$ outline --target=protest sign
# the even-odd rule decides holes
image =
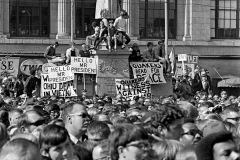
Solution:
[[[71,57],[71,68],[72,72],[77,73],[95,74],[97,73],[97,71],[96,60],[94,58],[78,57]]]
[[[155,84],[166,83],[165,79],[163,75],[163,66],[158,62],[131,62],[130,64],[132,68],[133,72],[134,78],[136,78],[147,75],[149,80],[151,84]]]
[[[180,77],[184,74],[182,73],[188,73],[189,75],[190,72],[194,72],[195,68],[195,64],[185,63],[184,69],[186,70],[184,71],[183,72],[183,68],[181,63],[176,63],[176,72],[175,73],[176,77]],[[192,78],[194,78],[193,76]]]
[[[45,78],[47,79],[46,82],[51,83],[61,83],[69,81],[74,80],[74,73],[72,73],[71,68],[71,66],[69,65],[63,65],[65,66],[60,66],[48,67],[48,73]]]
[[[134,79],[115,79],[116,88],[117,94],[121,94],[122,96],[126,98],[131,98],[132,100],[134,96],[137,96],[142,95],[140,96],[151,98],[151,85],[149,81],[148,81],[146,76],[144,76]]]
[[[48,78],[45,78],[49,75],[47,74],[41,74],[41,95],[42,97],[47,96],[51,96],[68,97],[72,97],[77,96],[76,91],[76,87],[73,82],[74,81],[70,81],[62,83],[49,83]]]
[[[187,54],[178,54],[178,61],[187,61],[188,57],[187,58]]]

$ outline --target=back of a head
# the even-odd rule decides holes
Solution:
[[[96,121],[92,123],[88,126],[87,131],[88,135],[90,134],[92,136],[96,136],[102,140],[105,139],[107,139],[110,133],[110,130],[107,124],[101,121]]]
[[[182,150],[179,151],[176,155],[175,160],[198,160],[197,157],[196,153],[193,147],[192,146],[188,146],[186,147]]]
[[[184,146],[185,145],[180,142],[175,140],[163,140],[165,141],[158,142],[154,144],[153,145],[153,150],[155,150],[159,157],[163,159],[175,159],[175,157],[178,151],[182,150]]]
[[[68,131],[63,127],[61,126],[52,124],[45,127],[44,128],[40,134],[39,141],[40,147],[43,148],[48,148],[50,146],[56,146],[60,144],[65,142],[69,137]]]
[[[0,159],[3,160],[39,160],[43,159],[40,157],[42,157],[38,148],[34,143],[28,140],[24,139],[16,139],[11,141],[10,141],[5,144],[2,149],[0,153]]]
[[[108,140],[104,140],[102,141],[96,146],[94,148],[92,153],[93,159],[99,159],[99,157],[105,157],[109,156],[109,142]]]
[[[8,139],[8,135],[6,126],[2,123],[0,121],[0,148],[1,148],[3,144],[4,146],[4,144]]]
[[[133,142],[141,140],[147,140],[148,138],[148,133],[141,127],[137,125],[129,124],[120,124],[122,125],[118,125],[110,135],[108,139],[109,139],[110,143],[110,149],[111,159],[114,160],[118,160],[119,157],[118,150],[117,150],[119,146],[125,146],[130,143]]]
[[[227,131],[222,131],[224,132],[213,133],[205,137],[200,141],[199,142],[196,146],[196,154],[198,159],[201,160],[213,160],[213,147],[216,143],[225,142],[229,140],[232,140],[233,142],[233,138],[232,133],[231,133]]]

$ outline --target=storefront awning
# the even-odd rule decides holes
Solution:
[[[230,79],[223,80],[219,82],[218,81],[217,87],[240,87],[240,78],[228,78]]]

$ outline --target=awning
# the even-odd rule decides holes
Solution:
[[[223,80],[219,82],[218,81],[217,87],[240,87],[240,78],[228,78],[230,79]]]

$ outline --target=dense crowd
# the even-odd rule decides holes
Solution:
[[[35,94],[28,98],[24,96],[15,97],[19,94],[25,93],[26,82],[23,82],[18,78],[13,85],[15,89],[7,91],[12,94],[6,95],[7,89],[2,90],[2,97],[0,101],[0,146],[1,150],[0,155],[0,160],[39,160],[43,159],[56,160],[66,159],[71,160],[102,160],[106,159],[119,160],[139,160],[143,159],[154,160],[220,160],[239,159],[239,149],[240,127],[239,123],[240,115],[239,111],[240,101],[240,97],[228,96],[226,91],[222,91],[220,95],[212,95],[212,92],[201,88],[201,90],[186,90],[187,86],[190,82],[185,77],[173,80],[174,95],[162,97],[145,98],[140,95],[133,98],[124,98],[121,94],[114,97],[106,95],[101,96],[95,95],[91,97],[86,96],[86,90],[83,91],[81,96],[69,98],[63,98],[55,96],[45,97],[40,97]],[[201,70],[199,75],[195,74],[194,76],[206,77],[205,70]],[[16,87],[16,83],[20,83],[22,87]],[[8,80],[5,80],[5,85],[8,86]]]

